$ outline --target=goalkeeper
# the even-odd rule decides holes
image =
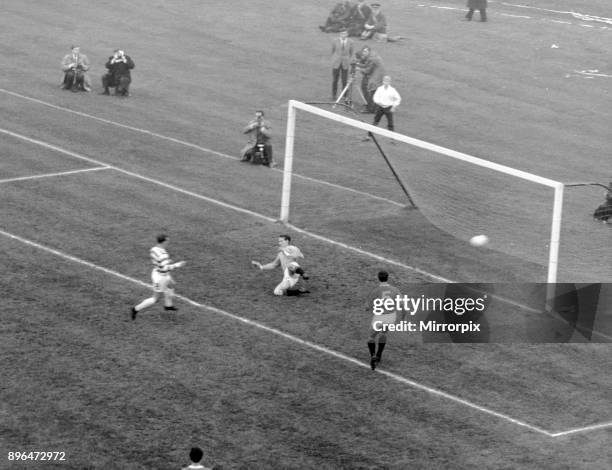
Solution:
[[[257,261],[251,261],[252,264],[262,270],[271,270],[279,266],[283,269],[283,278],[280,284],[277,285],[274,290],[274,295],[281,296],[285,295],[290,296],[294,296],[310,292],[304,288],[295,288],[301,276],[305,281],[309,278],[296,260],[304,257],[299,248],[290,244],[292,238],[288,235],[279,235],[278,242],[279,247],[277,255],[273,261],[267,264],[263,264]]]

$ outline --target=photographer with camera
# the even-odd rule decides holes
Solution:
[[[356,53],[356,68],[362,75],[361,88],[363,96],[366,102],[366,106],[360,112],[372,114],[376,112],[376,106],[373,100],[373,96],[377,88],[382,84],[382,80],[386,73],[382,59],[368,46],[366,46]]]
[[[131,74],[130,70],[135,67],[134,61],[122,50],[115,50],[113,56],[110,57],[105,65],[108,71],[102,78],[102,82],[104,89],[103,94],[108,95],[110,94],[109,87],[115,87],[115,95],[129,96],[129,86],[131,82]]]
[[[274,167],[272,145],[270,144],[271,136],[271,127],[268,122],[264,120],[264,113],[261,109],[255,112],[255,118],[248,123],[248,125],[244,128],[243,133],[251,136],[248,143],[241,151],[241,162],[250,162],[254,164],[261,164],[270,167]],[[252,136],[254,136],[254,143],[252,137]]]
[[[89,61],[86,55],[80,53],[80,46],[71,46],[71,52],[64,57],[61,63],[61,67],[64,74],[64,78],[61,85],[62,89],[69,90],[75,92],[82,91],[91,92],[91,87],[89,79],[86,73],[89,68]]]

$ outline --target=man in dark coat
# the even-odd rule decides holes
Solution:
[[[110,57],[105,65],[108,71],[102,78],[104,90],[103,94],[108,95],[110,94],[109,87],[115,87],[115,95],[129,96],[129,86],[131,82],[131,69],[133,69],[135,65],[133,60],[121,50],[116,50],[113,56]]]
[[[327,19],[325,25],[319,26],[322,31],[327,33],[332,32],[337,32],[341,31],[347,27],[352,11],[352,6],[350,1],[344,1],[336,4]]]
[[[366,105],[361,112],[364,113],[375,113],[376,106],[373,100],[373,96],[377,88],[382,84],[383,78],[386,74],[384,64],[381,57],[373,51],[367,45],[357,52],[355,57],[357,61],[357,69],[362,75],[361,88],[363,96],[366,102]]]
[[[374,37],[376,34],[385,35],[386,38],[387,29],[387,25],[386,18],[381,11],[381,5],[378,3],[371,3],[371,13],[368,19],[364,25],[364,28],[360,38],[363,40],[368,39]]]
[[[480,18],[482,22],[486,22],[487,20],[486,10],[487,6],[487,0],[468,0],[467,3],[468,12],[465,17],[467,21],[471,21],[475,10],[479,10],[480,14]]]
[[[372,10],[365,0],[358,0],[358,3],[353,6],[351,12],[349,20],[348,32],[349,36],[354,37],[359,37],[364,30],[364,26],[371,14]]]

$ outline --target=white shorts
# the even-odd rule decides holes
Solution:
[[[283,275],[283,279],[280,284],[275,287],[274,291],[274,295],[280,296],[285,295],[287,290],[295,286],[299,280],[299,274],[295,274],[291,275],[288,269],[285,269]]]
[[[166,291],[173,286],[174,282],[170,274],[163,274],[154,269],[152,272],[151,277],[152,281],[152,285],[154,292],[159,293],[167,292]]]

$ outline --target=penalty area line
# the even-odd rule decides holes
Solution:
[[[101,167],[96,167],[84,169],[44,174],[34,175],[19,177],[4,179],[0,179],[0,183],[5,183],[37,179],[53,177],[68,175],[76,174],[86,172],[112,169],[108,166],[99,166]]]
[[[554,433],[550,433],[551,437],[561,437],[569,435],[581,433],[609,428],[612,428],[612,422],[608,422],[606,423],[601,423],[593,425],[577,428],[575,428],[564,431]]]
[[[203,303],[198,302],[181,295],[174,296],[195,307],[215,313],[284,338],[290,341],[368,370],[371,365],[339,352],[255,321]],[[430,394],[453,402],[483,413],[547,436],[554,437],[550,432],[538,427],[460,398],[442,391],[422,384],[388,371],[377,369],[375,372],[383,375],[395,381]],[[26,245],[70,261],[138,285],[149,288],[149,284],[113,270],[65,253],[0,229],[0,235]]]

